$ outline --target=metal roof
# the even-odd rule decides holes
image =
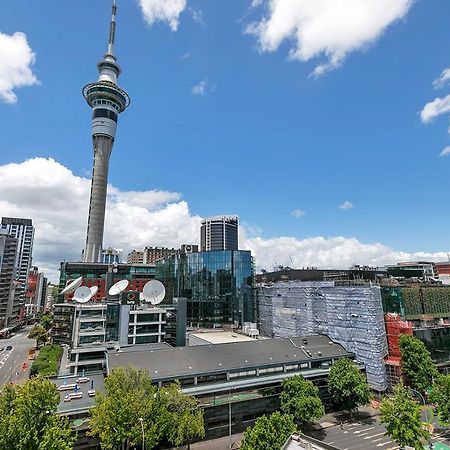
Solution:
[[[257,368],[274,367],[286,364],[295,364],[313,361],[328,360],[335,357],[354,357],[339,344],[331,342],[327,336],[317,335],[318,336],[256,340],[249,342],[241,342],[184,347],[157,350],[124,352],[108,351],[108,369],[111,370],[117,367],[125,367],[129,365],[139,368],[144,368],[148,369],[153,380],[174,379],[213,373],[224,373],[230,371],[243,371]],[[307,355],[309,350],[311,356]]]

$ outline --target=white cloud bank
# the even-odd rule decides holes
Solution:
[[[289,58],[293,60],[305,61],[322,56],[326,59],[317,65],[312,74],[318,76],[341,65],[349,53],[365,48],[376,41],[386,30],[390,25],[404,18],[413,4],[413,0],[257,0],[253,0],[252,7],[263,5],[268,13],[260,21],[250,24],[245,32],[255,35],[258,41],[259,49],[263,52],[272,52],[277,50],[283,42],[293,43],[289,53]]]
[[[215,91],[215,86],[205,79],[206,80],[202,80],[191,88],[191,91],[193,95],[201,96],[205,96]]]
[[[69,169],[52,159],[36,158],[19,163],[0,165],[0,215],[5,216],[31,218],[36,229],[34,255],[34,262],[55,282],[58,278],[59,262],[63,260],[79,260],[85,237],[90,185],[90,180],[73,174]],[[184,243],[198,243],[201,217],[192,214],[186,201],[182,200],[179,193],[154,190],[135,192],[124,192],[110,185],[107,206],[104,245],[123,249],[125,256],[132,248],[141,248],[147,245],[177,247]],[[292,265],[291,258],[296,267],[314,266],[320,267],[344,268],[354,264],[379,265],[403,260],[418,259],[447,260],[446,253],[408,253],[394,250],[380,243],[370,244],[362,243],[355,238],[333,237],[314,237],[303,239],[291,237],[280,237],[265,239],[255,233],[254,229],[240,225],[240,248],[252,250],[258,266],[272,269],[275,264]]]
[[[338,206],[339,209],[344,210],[348,210],[354,208],[354,206],[351,202],[347,201],[344,202]]]
[[[35,54],[28,44],[27,38],[25,33],[17,32],[12,35],[4,34],[0,32],[0,100],[12,104],[17,102],[17,96],[13,90],[17,88],[38,84],[38,81],[31,68],[35,61]]]
[[[423,123],[428,123],[432,121],[436,117],[440,115],[445,114],[450,112],[450,94],[443,98],[437,98],[432,101],[427,103],[424,107],[420,113],[421,119]]]
[[[435,81],[434,79],[433,85],[435,89],[438,89],[444,87],[450,80],[450,68],[446,68],[448,69],[444,69],[440,76]]]
[[[145,20],[149,25],[153,25],[156,22],[166,22],[174,32],[177,30],[179,25],[179,18],[181,14],[187,6],[187,0],[139,0],[140,7]]]

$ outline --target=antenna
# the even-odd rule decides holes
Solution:
[[[97,294],[98,290],[98,286],[93,286],[90,288],[91,292],[91,298],[95,296]]]
[[[72,281],[62,290],[60,294],[66,294],[74,292],[77,288],[81,286],[82,281],[82,277],[80,277]]]
[[[144,285],[143,292],[143,296],[145,300],[149,302],[153,305],[157,305],[162,302],[165,296],[165,287],[160,281],[156,280],[151,280]]]
[[[74,300],[78,303],[82,304],[86,303],[90,300],[92,296],[92,292],[91,289],[85,286],[82,286],[77,288],[74,294]]]
[[[114,296],[119,294],[125,290],[128,286],[129,285],[129,281],[127,280],[120,280],[111,287],[108,292],[110,296]]]
[[[108,49],[108,53],[113,54],[113,49],[115,41],[116,23],[116,19],[117,7],[116,0],[113,0],[112,7],[112,16],[110,24],[109,38]]]

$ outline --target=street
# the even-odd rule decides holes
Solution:
[[[0,390],[7,382],[17,382],[28,378],[29,368],[31,361],[28,360],[28,350],[36,344],[35,340],[28,339],[27,336],[31,329],[31,326],[27,326],[20,330],[11,338],[0,340],[0,347],[4,347],[0,354]],[[23,364],[25,361],[28,365],[27,369],[23,370]],[[5,349],[9,346],[13,347],[10,351]]]

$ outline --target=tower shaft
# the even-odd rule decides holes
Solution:
[[[117,7],[115,1],[113,0],[112,11],[112,16],[109,33],[108,49],[103,58],[97,65],[99,73],[98,81],[84,86],[83,95],[92,109],[92,138],[94,154],[94,164],[92,174],[91,190],[86,242],[83,259],[86,262],[97,262],[101,260],[103,245],[103,239],[108,180],[109,162],[115,137],[119,114],[125,110],[130,101],[128,94],[117,85],[117,80],[121,70],[116,61],[116,57],[113,52],[115,40]]]

